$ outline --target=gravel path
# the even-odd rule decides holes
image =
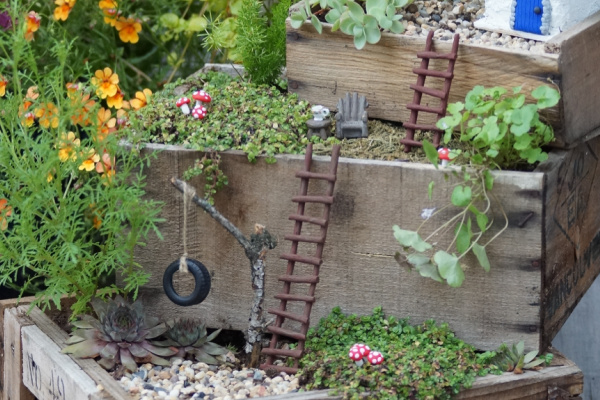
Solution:
[[[491,47],[492,46],[529,51],[536,53],[544,53],[544,43],[513,36],[480,30],[473,26],[473,22],[482,17],[484,12],[484,0],[474,0],[454,1],[450,0],[438,1],[429,1],[417,0],[406,8],[408,9],[403,19],[407,25],[405,34],[411,36],[427,36],[429,30],[434,29],[434,38],[451,41],[456,32],[460,35],[460,42]]]
[[[170,400],[183,399],[227,400],[242,399],[282,394],[299,390],[298,378],[283,373],[270,378],[260,369],[245,369],[237,370],[224,366],[210,366],[204,363],[197,363],[179,358],[174,358],[171,367],[163,367],[146,364],[140,366],[137,372],[123,376],[120,381],[122,387],[136,398],[141,400],[160,399]]]

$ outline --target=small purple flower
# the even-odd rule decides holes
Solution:
[[[10,15],[7,13],[9,12],[4,12],[0,13],[0,26],[4,29],[2,30],[7,30],[11,28],[12,26],[12,21]]]

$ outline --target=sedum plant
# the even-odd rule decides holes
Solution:
[[[524,350],[525,346],[523,340],[517,344],[514,344],[510,347],[503,343],[496,352],[496,355],[492,361],[501,371],[512,372],[516,374],[522,374],[524,370],[536,370],[541,368],[542,364],[549,365],[553,358],[553,354],[549,353],[538,358],[538,351],[534,350],[525,354]]]
[[[380,40],[382,30],[398,33],[404,32],[404,26],[401,21],[402,15],[398,13],[399,10],[411,4],[413,0],[368,0],[364,1],[344,0],[305,0],[304,6],[290,16],[292,28],[298,29],[309,17],[312,24],[318,32],[322,34],[322,24],[318,17],[311,11],[317,4],[321,10],[328,10],[325,16],[325,20],[332,25],[332,31],[340,30],[344,33],[354,37],[354,44],[357,49],[362,49],[366,43],[375,44]]]
[[[99,364],[106,369],[111,369],[122,364],[128,371],[136,372],[138,362],[150,362],[157,365],[170,366],[169,362],[161,357],[170,356],[177,353],[177,349],[170,347],[162,347],[154,345],[150,341],[165,332],[169,328],[163,323],[159,323],[158,319],[146,315],[139,300],[129,305],[120,295],[113,300],[105,302],[97,298],[92,299],[91,303],[98,319],[88,315],[83,315],[80,320],[74,321],[75,330],[67,342],[68,346],[61,351],[79,358],[93,358],[100,357]]]
[[[208,335],[205,325],[197,318],[180,318],[166,323],[168,328],[164,335],[166,339],[162,341],[153,343],[162,346],[166,346],[174,348],[178,350],[175,356],[184,358],[187,355],[193,355],[198,362],[203,362],[207,364],[218,364],[220,361],[218,357],[229,353],[229,350],[212,342],[218,335],[221,331],[221,328]]]
[[[531,92],[536,103],[527,103],[525,95],[521,93],[521,87],[514,88],[510,95],[506,89],[500,87],[488,88],[477,86],[466,95],[465,103],[459,102],[448,105],[448,115],[438,121],[437,126],[445,131],[443,140],[447,145],[458,130],[459,149],[450,151],[451,163],[461,166],[447,169],[446,177],[450,174],[460,179],[451,192],[450,202],[436,210],[424,210],[423,222],[416,231],[403,229],[397,225],[393,227],[395,237],[402,246],[402,251],[395,254],[397,261],[415,268],[421,275],[455,287],[461,286],[465,278],[463,259],[472,252],[485,272],[490,270],[490,263],[485,248],[498,237],[508,226],[508,219],[500,203],[492,192],[494,181],[492,171],[507,168],[519,168],[531,166],[538,162],[546,160],[548,156],[541,147],[554,140],[553,128],[542,121],[538,111],[557,105],[560,96],[557,90],[542,85]],[[420,232],[437,214],[448,209],[458,210],[423,239]],[[423,148],[429,160],[438,168],[438,152],[431,143],[424,141]],[[502,228],[491,237],[486,236],[494,223],[494,211],[503,217]],[[438,236],[451,232],[452,241],[445,249],[431,243],[438,241]],[[429,198],[431,199],[433,191],[433,181],[429,186]]]

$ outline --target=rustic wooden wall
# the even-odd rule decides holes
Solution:
[[[392,257],[399,247],[392,234],[392,225],[397,224],[413,230],[422,222],[420,215],[423,208],[443,205],[448,197],[450,182],[445,182],[442,173],[431,166],[419,164],[341,159],[320,281],[316,291],[317,301],[313,310],[313,324],[339,304],[345,312],[369,313],[380,304],[389,315],[408,317],[415,323],[431,318],[449,323],[459,336],[483,349],[495,349],[502,341],[513,342],[525,340],[529,348],[538,347],[540,335],[540,286],[542,269],[538,263],[542,257],[542,208],[544,174],[507,172],[498,175],[494,191],[502,200],[510,220],[510,229],[488,249],[493,265],[489,274],[473,263],[462,288],[451,288],[401,268]],[[165,241],[153,239],[137,255],[138,261],[153,274],[152,281],[141,291],[150,309],[165,317],[192,315],[205,319],[209,326],[244,330],[247,324],[252,296],[249,265],[241,247],[224,229],[198,208],[191,208],[188,232],[190,256],[204,262],[213,277],[211,293],[203,304],[187,308],[176,306],[167,299],[161,290],[164,268],[182,255],[182,195],[168,183],[171,176],[179,176],[201,153],[168,146],[148,170],[148,196],[166,203],[162,216],[167,220],[160,227]],[[293,223],[286,218],[297,209],[290,199],[299,189],[299,179],[292,178],[303,162],[302,156],[280,156],[276,164],[268,165],[262,159],[251,165],[240,152],[223,153],[223,168],[231,183],[216,196],[215,206],[245,233],[251,233],[255,222],[261,223],[281,239],[292,230]],[[281,240],[279,246],[268,254],[266,277],[267,308],[278,305],[272,298],[283,286],[275,277],[284,274],[286,263],[278,258],[279,254],[289,251],[290,243]],[[427,185],[432,178],[436,181],[434,201],[427,200]],[[326,170],[328,157],[315,157],[317,170]],[[182,291],[190,288],[190,277],[183,277],[180,281]],[[201,187],[200,180],[194,180],[193,185]],[[145,151],[151,151],[160,146],[152,146]]]

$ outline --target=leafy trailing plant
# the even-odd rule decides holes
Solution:
[[[304,0],[304,6],[290,16],[292,28],[298,29],[309,17],[312,24],[318,32],[322,34],[322,24],[317,15],[311,9],[318,5],[321,10],[328,10],[325,16],[325,20],[332,25],[332,31],[340,30],[344,33],[354,37],[354,44],[357,49],[362,49],[366,43],[375,44],[381,39],[381,30],[388,30],[393,33],[404,33],[404,26],[400,21],[403,17],[397,11],[411,4],[413,0],[368,0],[364,1],[346,0]]]
[[[244,67],[252,82],[259,84],[275,84],[279,80],[286,61],[286,31],[285,22],[290,4],[290,0],[278,1],[268,12],[264,12],[264,4],[259,0],[243,0],[238,18],[236,47],[241,57]]]
[[[548,156],[541,147],[551,142],[554,137],[552,128],[540,120],[539,110],[557,105],[560,96],[556,90],[546,86],[541,86],[532,91],[531,95],[538,102],[526,104],[526,96],[521,93],[521,87],[514,88],[511,96],[507,94],[507,90],[497,87],[487,89],[477,86],[466,95],[465,103],[459,102],[448,105],[449,115],[439,120],[437,126],[445,131],[443,142],[448,143],[458,128],[461,149],[450,150],[451,164],[458,164],[461,168],[449,168],[446,175],[451,174],[460,180],[452,190],[450,203],[436,210],[424,210],[424,221],[416,231],[402,229],[398,226],[393,227],[395,237],[402,246],[403,251],[396,254],[396,259],[413,267],[422,275],[455,287],[460,286],[465,278],[462,260],[468,253],[473,253],[484,270],[489,272],[490,264],[485,248],[508,227],[508,219],[500,203],[492,191],[494,182],[492,171],[504,168],[516,168],[546,160]],[[460,210],[423,239],[419,232],[431,218],[452,207]],[[454,234],[450,245],[445,249],[439,249],[429,242],[450,231]],[[490,238],[486,236],[494,222],[493,210],[497,209],[504,219],[503,227]],[[438,152],[431,143],[424,141],[423,148],[429,160],[438,168]],[[428,195],[431,200],[433,189],[433,181],[429,186]]]
[[[160,323],[157,318],[146,315],[139,300],[130,305],[119,295],[113,300],[105,302],[97,298],[92,299],[91,303],[98,319],[88,315],[83,315],[80,320],[74,321],[75,330],[67,341],[68,346],[61,351],[79,358],[93,358],[100,357],[99,364],[106,369],[111,369],[118,365],[122,365],[131,372],[137,371],[137,362],[150,362],[157,365],[170,366],[169,362],[162,357],[174,355],[179,350],[173,347],[157,346],[149,341],[164,333],[168,328],[165,323]]]
[[[449,399],[461,389],[470,387],[477,376],[500,372],[490,361],[496,354],[492,352],[476,353],[473,347],[456,338],[446,323],[439,325],[430,320],[419,326],[412,326],[404,319],[386,317],[380,307],[375,308],[371,316],[344,315],[337,306],[328,316],[320,321],[317,327],[310,329],[306,343],[306,354],[300,361],[300,380],[305,382],[307,389],[331,388],[346,398],[357,399],[369,391],[369,398],[389,399],[404,398],[422,398]],[[385,361],[379,365],[365,364],[359,368],[348,356],[349,348],[356,343],[363,343],[381,351]]]
[[[507,344],[502,344],[497,351],[497,355],[493,358],[493,362],[500,370],[517,374],[522,374],[524,370],[535,370],[541,368],[542,364],[550,365],[554,354],[548,353],[543,356],[538,357],[538,351],[534,350],[525,354],[524,351],[525,346],[523,340],[517,344],[513,344],[510,348]]]

